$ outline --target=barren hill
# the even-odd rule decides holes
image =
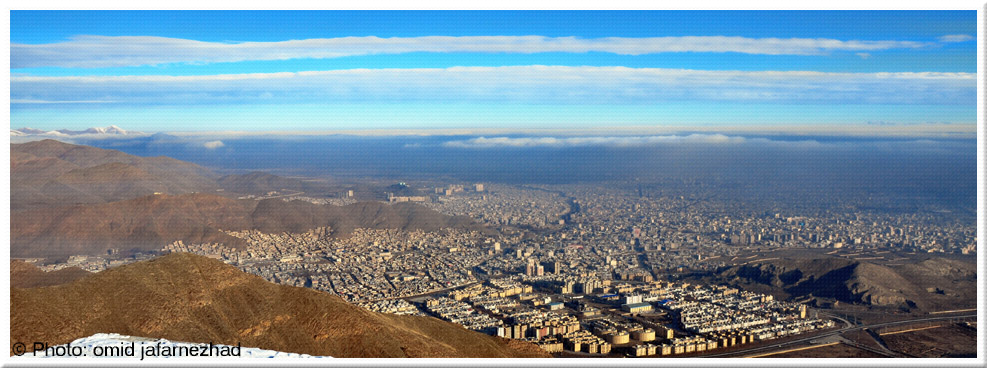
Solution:
[[[221,243],[235,247],[244,245],[241,240],[222,233],[218,229],[249,229],[251,225],[247,216],[249,210],[241,202],[220,196],[203,194],[189,194],[176,196],[153,195],[130,200],[99,204],[36,209],[24,211],[11,218],[11,254],[15,257],[55,257],[82,254],[104,254],[109,249],[116,248],[122,250],[158,250],[164,245],[177,240],[199,243]]]
[[[889,267],[868,262],[829,257],[823,258],[782,259],[722,268],[708,281],[729,283],[751,290],[770,293],[785,298],[811,295],[817,297],[832,298],[843,302],[932,311],[976,304],[976,264],[941,258],[932,258],[918,263],[893,266]]]
[[[376,202],[361,202],[345,206],[324,206],[301,201],[265,200],[236,200],[216,195],[197,193],[180,195],[154,195],[123,201],[99,204],[46,208],[22,211],[11,218],[11,254],[15,257],[61,257],[80,254],[104,254],[108,249],[129,250],[157,250],[169,243],[179,240],[189,243],[220,243],[234,248],[246,245],[242,239],[229,236],[219,230],[239,230],[256,229],[267,233],[302,232],[328,225],[333,229],[333,236],[346,237],[356,228],[367,228],[435,231],[444,228],[463,228],[484,230],[465,217],[451,217],[411,203],[387,204]]]
[[[97,203],[125,200],[158,192],[172,194],[196,192],[213,192],[220,187],[216,182],[217,175],[200,166],[166,157],[139,157],[116,151],[64,143],[53,140],[44,140],[11,145],[11,209],[15,211],[40,207],[62,206],[70,204]]]
[[[51,344],[60,344],[98,333],[110,333],[168,339],[174,341],[205,342],[247,346],[289,352],[340,357],[550,357],[532,344],[494,337],[467,330],[460,326],[428,317],[397,316],[374,313],[349,304],[334,296],[314,290],[274,284],[216,260],[189,254],[171,254],[151,260],[110,269],[64,285],[31,289],[11,289],[11,341],[45,341]]]
[[[11,260],[10,267],[10,275],[11,287],[18,288],[28,288],[57,285],[68,283],[91,274],[91,273],[77,267],[69,267],[51,272],[46,272],[31,264],[20,260]]]
[[[385,204],[378,202],[360,202],[344,206],[322,206],[300,201],[263,200],[258,203],[251,216],[255,229],[265,232],[300,232],[326,225],[331,226],[335,236],[347,236],[356,228],[367,228],[434,231],[443,228],[462,228],[481,229],[466,217],[444,215],[422,206],[410,203]]]

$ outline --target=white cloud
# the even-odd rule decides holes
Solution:
[[[856,53],[856,55],[863,59],[867,59],[871,57],[871,55],[870,53],[866,53],[860,52],[862,53]]]
[[[117,101],[95,100],[84,100],[62,101],[36,100],[32,99],[11,99],[9,103],[16,104],[81,104],[104,103],[113,103]]]
[[[617,147],[628,147],[647,146],[665,144],[739,144],[749,142],[770,142],[764,138],[749,139],[737,136],[728,136],[721,134],[693,134],[684,136],[676,135],[652,136],[601,136],[567,137],[481,137],[465,140],[449,141],[441,144],[446,147],[464,148],[533,147],[577,147],[594,146]]]
[[[139,104],[168,104],[311,103],[392,102],[573,103],[650,103],[666,101],[740,101],[873,104],[877,103],[974,104],[976,96],[976,73],[907,72],[895,73],[833,73],[806,71],[720,71],[646,68],[547,66],[531,65],[494,67],[460,67],[425,69],[360,69],[298,72],[179,76],[148,75],[126,76],[10,76],[10,99],[15,100],[75,101],[93,98]]]
[[[591,147],[626,148],[663,146],[668,147],[748,147],[805,150],[822,149],[827,150],[861,148],[879,148],[888,150],[917,149],[942,149],[944,145],[949,145],[954,143],[928,139],[908,140],[845,141],[841,140],[822,142],[813,139],[793,140],[756,137],[732,136],[717,133],[713,134],[619,136],[529,137],[483,137],[443,142],[442,147],[468,149],[529,148],[558,148]]]
[[[976,39],[973,36],[965,34],[956,34],[954,35],[948,35],[942,36],[938,38],[939,42],[946,43],[954,43],[970,41]]]
[[[215,149],[220,148],[225,146],[223,142],[219,140],[215,140],[213,141],[209,141],[204,143],[203,146],[208,149]]]
[[[870,41],[815,38],[753,38],[730,36],[699,36],[632,38],[615,37],[595,38],[524,36],[438,36],[382,38],[373,36],[262,42],[222,43],[150,36],[76,36],[68,41],[48,44],[11,44],[11,68],[50,67],[80,67],[84,68],[152,65],[175,63],[208,63],[256,60],[283,60],[305,58],[321,59],[363,55],[421,52],[449,53],[458,52],[503,53],[521,53],[564,52],[573,53],[600,52],[628,55],[685,52],[739,53],[777,55],[808,55],[823,54],[835,51],[872,51],[903,48],[918,48],[932,45],[924,42],[885,40]]]

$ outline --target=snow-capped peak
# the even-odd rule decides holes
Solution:
[[[105,133],[120,134],[128,134],[128,132],[114,125],[111,125],[105,128]]]
[[[51,136],[55,137],[76,136],[95,136],[138,135],[144,135],[144,133],[127,131],[115,125],[111,125],[107,127],[94,127],[79,131],[64,129],[45,131],[26,127],[15,130],[11,130],[11,136]]]

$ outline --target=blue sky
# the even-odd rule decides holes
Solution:
[[[78,11],[11,11],[11,126],[50,129],[113,125],[142,131],[450,129],[633,129],[700,127],[715,130],[821,130],[882,133],[903,127],[931,134],[941,131],[974,133],[976,121],[976,11],[724,11],[433,12],[425,11],[378,12]]]

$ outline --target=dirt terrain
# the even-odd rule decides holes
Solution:
[[[288,352],[339,357],[551,357],[533,344],[505,339],[467,330],[457,325],[430,317],[385,315],[368,311],[329,294],[309,289],[274,284],[213,259],[190,254],[179,253],[109,269],[63,285],[28,289],[11,288],[11,341],[46,342],[51,345],[62,344],[98,333],[109,333],[192,342],[208,342],[255,347]]]
[[[887,333],[880,335],[890,349],[912,356],[928,358],[947,357],[976,357],[977,351],[977,341],[976,330],[963,324],[933,324],[932,326],[940,326],[942,327],[926,328],[930,326],[911,326],[912,331],[897,333]]]

